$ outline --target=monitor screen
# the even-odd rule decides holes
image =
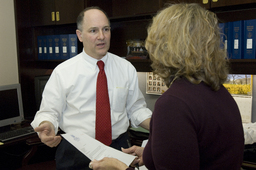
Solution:
[[[18,123],[22,122],[24,119],[23,109],[21,91],[20,84],[14,84],[10,85],[0,86],[0,127],[1,127]]]
[[[36,106],[38,110],[40,107],[42,96],[43,91],[45,86],[47,82],[50,77],[50,75],[47,75],[43,76],[39,76],[35,77],[35,90]]]

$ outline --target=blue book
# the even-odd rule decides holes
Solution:
[[[233,37],[233,22],[227,22],[229,23],[225,23],[225,27],[224,30],[225,28],[224,32],[227,37],[226,36],[226,40],[225,44],[227,49],[227,55],[229,59],[230,59],[232,55],[233,43],[234,42]]]
[[[224,31],[225,33],[225,23],[219,23],[220,35],[220,42],[221,40],[220,44],[221,48],[225,49],[225,43],[226,37]]]
[[[46,36],[47,38],[47,44],[48,52],[47,59],[49,60],[53,60],[54,58],[54,52],[53,50],[54,46],[53,48],[54,42],[54,41],[53,37],[54,39],[53,35],[48,35]]]
[[[69,34],[68,37],[69,35],[69,39],[68,48],[69,58],[71,58],[75,56],[76,54],[77,56],[77,35],[75,34]]]
[[[53,46],[54,58],[53,56],[54,60],[60,60],[61,59],[60,48],[60,35],[54,35],[53,38],[54,42]]]
[[[44,48],[43,43],[44,45],[43,40],[43,36],[37,36],[37,45],[38,49],[37,47],[38,56],[38,60],[44,60],[44,54],[43,50]]]
[[[47,60],[48,58],[48,45],[47,36],[43,36],[43,54],[44,58],[42,59]]]
[[[255,49],[256,45],[255,47],[256,35],[256,19],[252,19],[254,20],[245,20],[244,23],[244,36],[245,40],[244,45],[244,59],[255,59]]]
[[[244,29],[243,24],[244,22],[240,20],[241,21],[237,21],[233,22],[233,44],[234,42],[233,46],[231,59],[242,59],[243,51],[244,47],[243,40],[243,27]]]
[[[61,35],[60,36],[60,59],[65,60],[69,58],[68,49],[68,41],[69,43],[68,38],[69,40],[68,34],[63,34]]]
[[[227,53],[227,57],[230,58],[231,58],[231,49],[233,48],[232,45],[233,40],[232,39],[232,22],[228,22],[226,23],[219,23],[220,33],[221,33],[220,37],[221,41],[221,48],[224,48],[225,49]]]

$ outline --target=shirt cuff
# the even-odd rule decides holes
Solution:
[[[48,118],[49,117],[41,116],[42,115],[38,116],[40,115],[36,116],[32,122],[31,121],[31,126],[34,128],[38,127],[40,124],[41,123],[44,121],[48,121],[52,123],[54,127],[55,133],[56,135],[58,131],[58,125],[54,124],[54,121]]]
[[[131,123],[132,127],[138,128],[141,123],[147,119],[151,118],[152,116],[152,111],[150,109],[146,108],[145,108],[141,110],[139,110],[134,113],[133,114],[131,118]]]

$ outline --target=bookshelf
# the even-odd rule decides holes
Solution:
[[[256,19],[256,15],[251,15],[256,12],[256,0],[235,0],[231,1],[225,0],[218,0],[218,2],[213,2],[213,0],[208,0],[208,3],[204,4],[204,0],[176,0],[172,1],[168,0],[150,0],[150,3],[143,5],[144,0],[130,0],[128,5],[122,4],[117,0],[79,0],[76,5],[67,0],[41,0],[36,3],[32,0],[15,0],[16,24],[17,35],[19,71],[19,77],[22,89],[25,117],[28,118],[32,118],[36,111],[35,96],[34,77],[39,76],[50,75],[53,69],[63,61],[61,60],[47,61],[39,61],[37,54],[37,36],[42,35],[67,34],[74,34],[76,29],[75,19],[70,17],[65,17],[64,21],[60,22],[52,22],[51,19],[51,12],[69,13],[68,8],[72,11],[76,10],[76,13],[85,7],[98,5],[105,10],[110,18],[112,32],[110,52],[114,53],[122,57],[126,56],[127,50],[126,41],[129,39],[145,39],[147,35],[147,27],[150,23],[152,18],[159,9],[167,2],[196,2],[201,4],[206,8],[216,13],[221,22],[226,22],[251,19]],[[231,64],[231,68],[230,70],[232,74],[256,74],[256,60],[239,60],[230,60]],[[128,60],[134,65],[138,72],[147,72],[152,71],[150,66],[151,62],[149,59],[144,60]],[[82,51],[82,44],[78,41],[78,53]],[[137,4],[135,8],[130,7],[133,3]],[[40,5],[45,7],[40,10],[38,8]],[[48,21],[44,21],[45,15],[46,17]],[[49,13],[48,8],[51,9]],[[126,1],[121,2],[128,3]],[[61,14],[61,19],[63,19]]]

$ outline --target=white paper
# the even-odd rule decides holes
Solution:
[[[236,95],[232,95],[237,104],[241,115],[242,121],[244,123],[249,123],[251,122],[252,112],[252,96],[244,96]]]
[[[141,143],[141,147],[145,147],[148,142],[148,138],[147,140],[143,140],[142,145]]]
[[[128,167],[136,157],[132,155],[130,155],[115,149],[105,145],[97,140],[80,131],[79,132],[78,130],[71,133],[63,134],[61,135],[68,141],[81,152],[85,155],[91,160],[95,160],[93,159],[99,160],[103,159],[105,157],[110,157],[115,158],[121,161],[127,165]]]
[[[148,142],[148,140],[143,140],[142,145],[141,143],[141,147],[145,147]],[[140,167],[140,170],[148,170],[144,165]]]

